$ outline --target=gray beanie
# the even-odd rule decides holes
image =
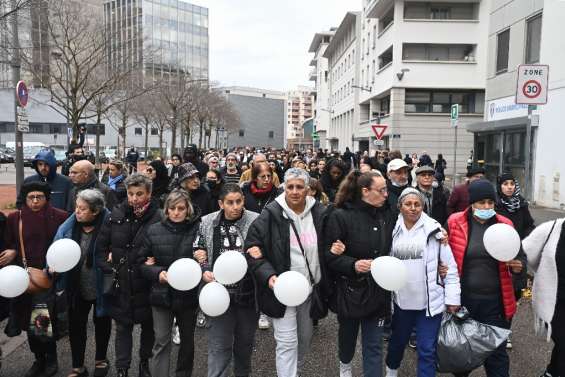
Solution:
[[[422,204],[422,206],[425,202],[425,200],[421,192],[414,188],[410,187],[408,187],[403,190],[398,198],[398,205],[400,206],[405,197],[412,194],[417,196],[420,200]]]

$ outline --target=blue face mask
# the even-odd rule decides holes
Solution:
[[[494,216],[496,215],[496,213],[494,209],[474,209],[473,212],[474,216],[481,220],[488,220]]]

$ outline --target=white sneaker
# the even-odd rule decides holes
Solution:
[[[172,342],[176,345],[180,345],[181,341],[180,337],[180,333],[178,327],[179,326],[173,326],[173,331]]]
[[[267,315],[261,313],[258,321],[258,328],[262,330],[269,329],[270,325]]]
[[[340,377],[352,377],[352,366],[351,362],[346,364],[347,363],[342,363],[341,360],[339,364],[340,368]]]
[[[398,377],[398,370],[394,370],[387,367],[386,368],[386,373],[385,377]]]

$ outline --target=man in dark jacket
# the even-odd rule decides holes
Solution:
[[[141,324],[140,350],[140,377],[150,377],[148,361],[152,354],[154,337],[151,308],[149,300],[150,282],[141,275],[137,261],[139,249],[144,235],[150,225],[159,222],[161,218],[158,202],[151,200],[151,180],[147,177],[137,173],[128,177],[125,182],[128,195],[128,199],[114,208],[111,214],[102,227],[97,242],[96,263],[104,272],[117,278],[118,285],[106,294],[108,314],[116,321],[116,367],[119,377],[126,377],[131,361],[133,324]]]
[[[67,153],[67,158],[64,162],[61,169],[61,174],[69,177],[71,166],[76,162],[81,160],[85,160],[87,158],[84,152],[82,145],[76,144],[71,144]]]
[[[485,170],[482,168],[473,168],[468,170],[466,182],[455,186],[448,200],[447,209],[448,207],[448,216],[454,213],[464,211],[469,205],[469,195],[468,188],[470,183],[477,180],[484,178],[485,174]]]
[[[128,163],[129,167],[129,174],[132,174],[133,172],[137,172],[137,165],[139,158],[139,153],[134,149],[136,148],[132,146],[128,152],[126,156],[126,162]]]
[[[398,214],[398,206],[397,208],[398,198],[401,193],[409,184],[408,178],[410,169],[404,160],[398,158],[390,161],[387,166],[387,173],[388,177],[387,182],[388,195],[387,200],[392,210]]]
[[[106,203],[106,207],[111,211],[117,202],[116,192],[112,190],[106,185],[98,181],[95,172],[94,165],[88,161],[84,160],[75,162],[71,168],[69,175],[73,185],[74,186],[71,191],[71,199],[67,204],[67,212],[74,212],[76,199],[76,195],[81,191],[85,189],[96,189],[102,192],[104,195]]]
[[[188,192],[189,192],[192,204],[198,207],[202,216],[206,215],[213,212],[214,207],[212,202],[213,200],[208,186],[202,183],[200,173],[195,166],[189,163],[186,163],[181,166],[182,170],[182,174],[178,180],[179,186]]]
[[[423,194],[425,201],[425,206],[424,210],[429,216],[438,221],[443,227],[447,220],[447,201],[448,199],[442,187],[433,187],[435,170],[431,167],[426,165],[418,168],[415,171],[417,183],[416,189]]]
[[[194,165],[199,172],[200,176],[204,176],[209,169],[208,165],[206,163],[202,162],[199,155],[197,146],[194,144],[189,144],[185,149],[183,155],[183,163],[190,163]]]
[[[273,318],[273,326],[277,346],[276,364],[278,376],[295,375],[299,372],[310,344],[314,324],[310,315],[311,300],[307,299],[304,303],[296,307],[287,307],[276,299],[273,291],[278,275],[290,270],[300,272],[312,283],[311,276],[318,283],[322,283],[322,291],[328,292],[325,264],[323,262],[323,240],[322,232],[325,208],[313,198],[307,196],[310,176],[304,169],[292,168],[285,173],[285,192],[274,201],[265,207],[263,211],[250,227],[246,238],[245,247],[250,256],[249,265],[257,283],[259,306],[262,312]]]
[[[51,189],[50,204],[54,207],[59,209],[66,210],[72,200],[71,192],[73,187],[71,180],[67,177],[57,173],[57,163],[53,154],[47,150],[41,150],[35,157],[32,163],[32,167],[36,170],[37,174],[25,178],[24,183],[35,182],[40,181],[48,183]],[[20,194],[17,199],[16,207],[21,208],[24,199]]]

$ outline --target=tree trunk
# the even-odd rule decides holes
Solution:
[[[200,150],[202,148],[203,138],[203,122],[200,122],[199,127],[199,142],[198,149]]]
[[[148,156],[148,144],[149,138],[150,126],[149,122],[146,122],[145,125],[145,147],[144,145],[145,153],[145,160],[147,160]]]
[[[159,156],[160,156],[162,160],[164,156],[163,151],[163,132],[159,132]]]
[[[175,110],[173,117],[173,123],[171,127],[172,134],[171,137],[171,153],[176,153],[175,148],[176,150],[176,146],[177,126],[177,113]]]

